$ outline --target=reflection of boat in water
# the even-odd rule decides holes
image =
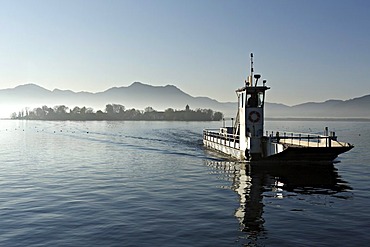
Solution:
[[[230,127],[223,126],[221,129],[207,129],[203,131],[203,144],[207,147],[228,155],[238,160],[265,161],[277,161],[310,162],[314,161],[319,162],[332,162],[340,154],[352,149],[353,145],[343,142],[339,142],[334,132],[329,132],[328,128],[325,129],[323,134],[316,134],[289,133],[276,131],[268,132],[264,133],[264,112],[265,92],[270,88],[266,86],[266,80],[263,80],[263,85],[259,87],[258,82],[261,76],[257,74],[253,75],[253,54],[251,54],[251,73],[243,88],[236,90],[238,101],[238,110],[237,117],[231,119],[232,123]]]
[[[346,199],[344,192],[353,190],[346,182],[342,180],[333,164],[329,164],[324,166],[315,164],[292,166],[288,164],[265,164],[262,166],[254,166],[244,162],[243,163],[228,161],[213,161],[205,160],[207,166],[224,172],[230,174],[232,182],[232,189],[238,194],[240,204],[235,213],[235,217],[239,220],[242,231],[247,233],[250,239],[256,238],[266,231],[264,226],[265,220],[263,216],[265,206],[264,201],[267,197],[271,196],[276,198],[283,199],[290,194],[290,196],[319,194],[321,195],[336,196]]]

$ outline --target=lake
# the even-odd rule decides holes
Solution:
[[[231,162],[202,147],[202,129],[219,127],[220,122],[143,122],[117,121],[77,122],[0,120],[0,246],[366,246],[370,241],[370,210],[370,155],[368,143],[370,136],[370,124],[365,122],[266,121],[266,130],[309,132],[322,132],[327,125],[338,134],[339,139],[355,145],[354,149],[338,158],[339,163],[326,166],[308,165],[251,166],[241,163]]]

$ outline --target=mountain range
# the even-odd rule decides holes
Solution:
[[[106,104],[114,103],[123,105],[128,109],[135,108],[141,110],[149,106],[153,107],[156,110],[164,110],[168,108],[179,109],[184,109],[186,105],[190,105],[191,109],[204,108],[223,112],[226,117],[234,117],[237,111],[237,102],[229,102],[223,103],[207,97],[194,97],[184,92],[175,86],[171,85],[161,86],[153,86],[139,82],[135,82],[127,87],[114,87],[102,92],[95,93],[87,92],[74,92],[70,90],[63,90],[55,89],[51,91],[34,84],[27,84],[18,86],[14,88],[4,89],[0,90],[0,118],[8,118],[12,112],[17,112],[27,107],[31,109],[45,105],[52,107],[56,105],[65,105],[71,108],[75,106],[81,106],[92,107],[96,110],[104,110]],[[266,117],[275,118],[370,118],[370,95],[346,100],[330,100],[323,102],[312,102],[291,106],[273,103],[266,103],[265,112]]]

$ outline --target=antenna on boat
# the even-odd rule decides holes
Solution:
[[[254,77],[256,79],[255,82],[255,88],[257,86],[258,82],[258,81],[261,77],[261,75],[259,74],[255,74]]]
[[[250,74],[247,78],[247,80],[245,80],[245,86],[253,86],[253,70],[254,72],[253,65],[253,53],[251,53],[250,56],[250,60],[251,64],[250,68],[251,68]]]
[[[253,86],[253,75],[254,71],[253,60],[253,53],[251,53],[250,56],[251,68],[250,75],[248,79],[250,87],[251,86]]]
[[[253,75],[254,71],[254,70],[253,53],[250,54],[251,59],[250,57],[251,63],[251,70],[249,78],[248,78],[250,86],[253,86],[253,78],[255,79],[255,83],[254,87],[257,87],[258,81],[261,77],[261,76],[262,75],[258,74]]]
[[[254,71],[253,68],[253,53],[251,53],[250,56],[251,60],[250,58],[251,62],[251,74],[252,76]]]

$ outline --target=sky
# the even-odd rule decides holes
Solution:
[[[284,0],[263,0],[259,1],[241,0],[35,0],[0,0],[0,89],[9,88],[28,83],[34,83],[50,90],[57,88],[65,90],[99,92],[112,87],[128,86],[136,81],[157,86],[174,85],[192,96],[206,96],[222,102],[236,101],[235,90],[242,87],[249,72],[249,53],[254,52],[255,72],[261,74],[271,88],[267,95],[267,101],[292,105],[308,102],[319,102],[331,99],[348,99],[370,94],[370,0],[312,0],[308,1]]]

